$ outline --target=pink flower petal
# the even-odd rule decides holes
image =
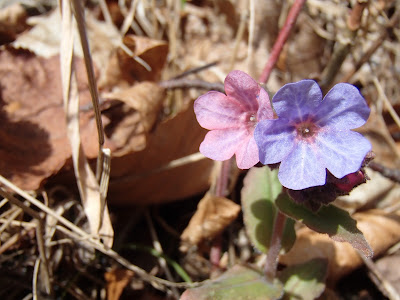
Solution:
[[[268,93],[262,88],[261,87],[260,92],[258,97],[259,107],[257,114],[257,120],[259,121],[267,119],[273,119],[274,115],[273,116],[273,111],[269,97]]]
[[[253,136],[252,135],[248,135],[246,139],[244,139],[242,143],[236,152],[236,160],[238,168],[243,169],[248,169],[252,167],[259,162],[259,153],[258,148]]]
[[[222,130],[215,130],[208,132],[200,146],[200,152],[205,156],[214,160],[221,161],[228,160],[234,155],[241,143],[246,137],[246,131],[239,129],[226,129]]]
[[[232,98],[239,102],[241,106],[243,111],[252,112],[256,112],[258,109],[258,103],[257,98],[259,95],[261,88],[255,80],[247,74],[241,71],[235,70],[228,74],[225,80],[225,91],[228,97]]]
[[[240,104],[234,99],[228,98],[225,94],[215,91],[211,91],[199,97],[194,103],[194,110],[198,121],[200,125],[204,128],[211,130],[217,129],[232,128],[238,127],[240,122],[240,118],[243,112]]]

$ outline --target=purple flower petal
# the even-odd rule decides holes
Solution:
[[[194,110],[198,121],[200,125],[204,128],[211,130],[217,129],[232,128],[239,127],[240,121],[240,117],[243,112],[241,106],[236,100],[228,98],[225,94],[215,91],[211,91],[199,97],[194,103]]]
[[[319,106],[322,100],[322,93],[317,83],[312,80],[302,80],[298,82],[286,84],[275,94],[272,100],[273,106],[279,118],[284,118],[289,120],[302,121]]]
[[[235,99],[241,106],[243,111],[256,112],[258,109],[258,104],[257,99],[259,95],[261,88],[255,80],[247,74],[241,71],[236,70],[230,72],[227,76],[224,83],[225,89],[227,96]]]
[[[275,120],[264,120],[258,123],[254,132],[254,137],[257,144],[259,148],[259,153],[260,161],[264,164],[272,164],[277,163],[283,160],[292,150],[295,145],[294,138],[295,134],[293,126],[291,126],[287,120],[283,119],[277,119]]]
[[[259,107],[257,114],[257,117],[258,121],[264,120],[267,119],[273,119],[273,111],[269,97],[268,93],[262,88],[261,87],[260,92],[258,97]]]
[[[371,146],[370,142],[357,132],[350,131],[330,131],[322,132],[316,138],[315,144],[318,149],[318,154],[322,163],[336,178],[341,178],[360,169],[362,163],[367,153],[371,150]]]
[[[362,126],[367,120],[370,114],[370,110],[357,88],[347,83],[339,83],[334,86],[327,94],[323,100],[319,108],[315,112],[316,120],[316,124],[320,126],[328,126],[337,130],[346,129],[353,129]]]
[[[318,159],[317,153],[319,152],[319,148],[302,141],[297,143],[297,144],[291,153],[281,162],[278,174],[278,177],[282,185],[289,189],[296,190],[300,190],[315,186],[325,185],[326,179],[326,170],[325,168]]]
[[[203,141],[200,146],[200,152],[205,156],[214,160],[221,161],[229,159],[234,155],[238,148],[246,145],[241,145],[246,141],[248,141],[248,134],[246,130],[238,129],[225,129],[223,130],[213,130],[207,133]]]

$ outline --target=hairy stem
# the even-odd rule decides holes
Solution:
[[[229,176],[231,168],[231,159],[223,161],[220,168],[219,173],[216,180],[215,190],[214,192],[216,197],[226,197],[228,190]],[[211,273],[215,271],[219,268],[221,255],[222,251],[222,238],[221,233],[214,238],[210,251],[210,261],[212,265]]]
[[[267,82],[273,69],[286,42],[290,34],[302,7],[304,6],[305,0],[296,0],[290,10],[283,26],[279,33],[271,52],[270,56],[259,79],[259,82],[263,83]]]
[[[267,256],[267,259],[264,270],[267,279],[272,280],[276,277],[279,253],[281,249],[282,241],[282,236],[286,220],[286,216],[278,210],[277,215],[275,220],[274,229],[269,249]]]

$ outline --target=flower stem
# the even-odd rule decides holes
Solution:
[[[229,176],[231,168],[231,159],[224,161],[221,164],[218,176],[217,175],[214,194],[218,197],[226,197],[228,190]],[[211,273],[213,273],[219,269],[220,261],[222,250],[222,238],[221,233],[214,238],[211,246],[210,253],[210,260],[212,267]]]
[[[286,216],[278,210],[275,220],[273,235],[272,236],[269,250],[267,255],[267,259],[264,270],[266,278],[272,281],[276,277],[276,273],[277,269],[279,253],[281,249],[282,236],[286,220]]]
[[[229,177],[231,166],[231,159],[224,161],[221,164],[220,171],[217,178],[216,182],[215,195],[218,197],[224,197],[227,195],[228,187]]]
[[[277,61],[285,43],[286,42],[295,23],[300,11],[304,4],[306,0],[295,0],[295,1],[289,12],[285,22],[281,30],[280,31],[276,41],[275,42],[273,47],[269,58],[260,77],[259,82],[263,83],[267,82],[274,67]]]

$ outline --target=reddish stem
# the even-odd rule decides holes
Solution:
[[[215,196],[220,197],[225,197],[227,193],[228,189],[229,177],[231,166],[231,158],[230,160],[223,161],[221,167],[220,172],[218,175],[215,190]],[[222,253],[222,238],[221,233],[214,238],[210,251],[210,261],[212,265],[212,273],[219,269],[221,255]]]
[[[269,58],[260,77],[259,82],[263,83],[267,82],[274,67],[277,61],[285,43],[287,40],[293,27],[300,12],[306,0],[296,0],[291,8],[287,17],[285,23],[280,31],[276,41],[274,45]]]
[[[211,275],[212,274],[220,269],[220,261],[222,253],[222,236],[223,235],[219,234],[213,239],[212,245],[210,251]]]
[[[219,175],[217,179],[217,181],[215,191],[215,195],[218,197],[224,197],[227,195],[228,187],[229,176],[231,164],[231,159],[228,160],[224,161],[223,160],[221,167]]]

